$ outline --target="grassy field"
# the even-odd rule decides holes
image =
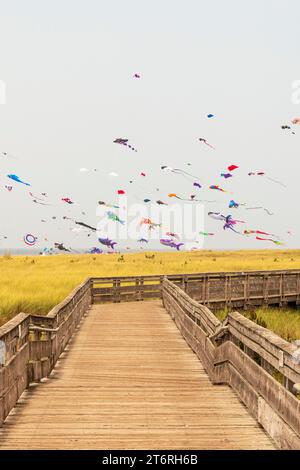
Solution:
[[[39,314],[45,314],[55,305],[65,298],[69,292],[86,278],[92,276],[102,276],[167,274],[220,271],[232,271],[280,269],[290,269],[300,267],[300,250],[263,250],[261,251],[227,251],[163,252],[154,252],[154,259],[146,258],[145,252],[141,253],[123,254],[123,261],[119,255],[63,255],[43,257],[7,256],[0,256],[0,325],[20,312],[25,312]],[[268,327],[287,338],[292,339],[300,338],[300,314],[290,310],[280,313],[273,309],[265,310],[261,309],[257,311],[257,316],[266,323]]]

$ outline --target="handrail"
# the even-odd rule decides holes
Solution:
[[[300,401],[295,395],[299,392],[300,376],[300,362],[294,359],[297,347],[289,343],[270,331],[258,325],[236,312],[230,312],[222,324],[207,308],[200,304],[196,308],[194,299],[190,298],[181,288],[165,278],[163,282],[162,290],[163,304],[175,322],[183,336],[202,362],[213,383],[224,383],[229,385],[233,388],[252,414],[271,436],[280,448],[300,449]],[[195,311],[202,311],[206,309],[205,313],[200,319],[195,315]],[[213,327],[211,317],[215,318]]]

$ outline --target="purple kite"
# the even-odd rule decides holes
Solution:
[[[108,239],[110,238],[98,238],[98,241],[102,244],[113,249],[114,249],[114,246],[117,245],[117,242],[113,242],[115,241]]]
[[[185,243],[176,243],[171,239],[160,239],[160,243],[163,245],[171,248],[175,248],[179,251],[181,246],[185,245],[183,244]]]

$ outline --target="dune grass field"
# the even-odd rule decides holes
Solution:
[[[132,253],[105,255],[63,255],[41,256],[11,256],[6,254],[0,258],[0,324],[4,323],[17,314],[21,312],[36,314],[47,314],[50,309],[65,298],[73,289],[88,277],[164,274],[231,271],[286,269],[295,269],[300,267],[300,250],[261,250],[259,251],[215,251]],[[261,308],[256,310],[256,315],[251,314],[253,320],[271,329],[289,341],[300,338],[300,310],[294,309]],[[219,312],[221,319],[227,312]],[[149,255],[155,256],[149,259]]]

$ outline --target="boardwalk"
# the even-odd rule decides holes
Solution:
[[[49,379],[38,385],[31,386],[24,394],[0,430],[0,449],[272,449],[274,444],[251,416],[228,386],[212,386],[197,356],[190,349],[159,301],[147,301],[93,306],[67,350],[63,353]]]

